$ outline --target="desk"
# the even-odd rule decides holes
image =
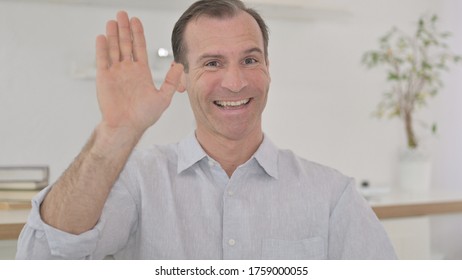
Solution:
[[[17,210],[0,210],[0,240],[10,240],[17,239],[26,221],[29,214],[30,209],[21,209]]]
[[[399,259],[444,259],[447,252],[432,248],[433,238],[432,224],[430,216],[441,215],[438,219],[445,219],[450,216],[441,216],[444,214],[453,214],[462,213],[462,192],[449,192],[429,190],[417,193],[408,191],[392,192],[374,196],[368,200],[373,209],[381,221],[394,247]]]
[[[433,191],[415,192],[410,192],[402,191],[400,192],[392,192],[371,198],[369,201],[374,211],[379,219],[399,218],[424,216],[431,215],[446,214],[462,212],[462,192]]]

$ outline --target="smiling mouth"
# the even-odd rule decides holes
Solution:
[[[237,109],[242,107],[250,103],[251,99],[252,98],[249,98],[245,99],[237,101],[214,101],[214,104],[221,108],[228,109]]]

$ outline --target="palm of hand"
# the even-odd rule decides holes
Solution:
[[[110,127],[128,126],[136,129],[143,130],[150,126],[159,119],[161,114],[167,108],[170,103],[170,99],[160,93],[153,83],[149,67],[143,64],[130,61],[125,61],[112,66],[106,71],[99,71],[97,79],[97,86],[98,98],[103,118]]]
[[[118,12],[116,21],[109,21],[107,25],[106,36],[99,35],[96,42],[97,66],[97,88],[98,100],[104,124],[113,129],[124,128],[132,129],[138,133],[142,133],[150,126],[154,124],[169,105],[178,86],[183,66],[176,64],[172,65],[161,88],[157,89],[154,84],[148,63],[144,33],[140,20],[133,18],[129,22],[126,12]]]

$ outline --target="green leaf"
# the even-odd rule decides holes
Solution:
[[[399,106],[395,106],[389,113],[387,117],[390,119],[395,117],[399,117],[400,115],[400,110]]]
[[[425,24],[424,20],[421,18],[418,20],[418,27],[421,29],[423,29]]]
[[[437,134],[437,130],[438,128],[436,123],[433,123],[431,129],[432,132],[435,136]]]
[[[426,69],[430,70],[434,67],[427,61],[425,60],[423,61],[422,62],[422,69]]]
[[[396,73],[392,72],[390,72],[389,71],[387,80],[391,80],[389,81],[396,80],[400,80],[400,76]]]

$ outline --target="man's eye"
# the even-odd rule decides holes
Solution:
[[[207,62],[205,65],[205,66],[210,67],[217,67],[219,66],[219,62],[217,61],[209,61],[211,62]]]
[[[253,58],[247,58],[244,60],[244,64],[253,64],[257,62],[257,60]]]

